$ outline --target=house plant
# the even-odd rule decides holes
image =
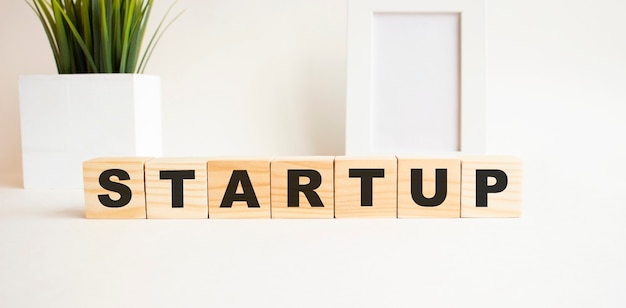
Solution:
[[[175,3],[171,5],[152,35],[146,47],[142,46],[154,0],[27,0],[43,27],[51,47],[59,75],[20,76],[19,88],[24,188],[82,188],[82,161],[98,156],[161,156],[161,122],[160,77],[142,75],[156,45],[165,31],[180,14],[165,23],[167,17]]]

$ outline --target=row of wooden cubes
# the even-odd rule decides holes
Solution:
[[[385,157],[314,156],[310,157],[262,158],[172,158],[116,157],[97,158],[83,162],[86,218],[331,218],[376,217],[402,218],[419,217],[520,217],[521,211],[522,162],[514,157],[480,156],[455,158]]]

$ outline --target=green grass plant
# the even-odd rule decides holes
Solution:
[[[182,12],[177,15],[166,24],[165,21],[175,3],[170,6],[151,37],[146,48],[142,50],[142,44],[153,5],[153,0],[26,0],[41,21],[51,47],[56,63],[57,69],[60,74],[99,73],[143,73],[155,47],[164,33]]]

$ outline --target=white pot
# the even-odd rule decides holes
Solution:
[[[162,151],[160,78],[156,76],[129,74],[77,74],[75,75],[21,76],[19,80],[19,90],[24,187],[28,189],[57,188],[82,188],[82,161],[100,156],[160,156]]]

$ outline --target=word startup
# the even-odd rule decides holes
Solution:
[[[192,158],[104,157],[83,161],[85,208],[86,218],[135,218],[139,219],[228,218],[352,218],[365,217],[376,218],[453,217],[521,217],[522,161],[516,158],[505,156],[463,156],[455,158],[398,156],[363,157],[341,156],[304,156],[268,158],[248,157]]]

